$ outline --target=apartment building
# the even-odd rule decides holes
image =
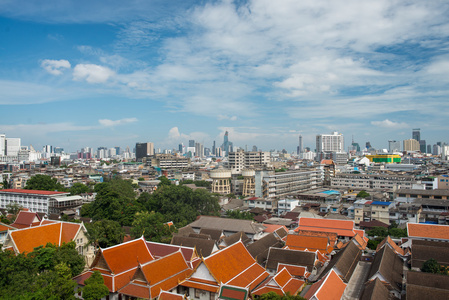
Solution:
[[[230,152],[228,156],[228,167],[233,174],[240,174],[244,169],[253,168],[261,168],[269,165],[271,160],[269,152],[255,151],[249,152],[241,150],[234,152]]]
[[[418,183],[414,176],[404,175],[371,174],[339,174],[331,178],[331,187],[339,189],[346,189],[369,190],[394,190],[400,188],[410,189],[414,184]]]
[[[256,171],[255,180],[255,189],[256,197],[271,198],[279,198],[291,195],[295,195],[302,192],[319,187],[322,183],[321,179],[322,177],[322,170],[316,169],[309,169],[307,170],[300,170],[281,172],[272,172]]]

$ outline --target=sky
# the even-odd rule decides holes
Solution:
[[[344,134],[347,148],[353,139],[361,145],[369,141],[374,148],[388,148],[388,140],[411,139],[413,128],[421,128],[421,138],[432,144],[438,141],[449,142],[449,2],[445,0],[422,1],[366,0],[256,0],[252,1],[126,0],[91,1],[79,0],[1,0],[0,5],[0,132],[9,137],[20,137],[23,145],[32,145],[37,151],[47,144],[63,148],[68,152],[87,147],[134,147],[137,142],[154,142],[156,148],[171,149],[192,139],[210,148],[214,140],[221,146],[225,130],[235,146],[252,149],[253,144],[263,150],[277,149],[296,150],[299,135],[303,135],[304,145],[314,149],[316,135],[337,131]]]

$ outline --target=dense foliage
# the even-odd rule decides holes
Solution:
[[[179,184],[193,184],[197,187],[202,187],[211,188],[211,182],[210,182],[203,180],[184,180],[179,182],[181,183]]]
[[[91,277],[85,280],[84,284],[86,285],[82,288],[82,296],[84,300],[98,300],[109,295],[109,290],[105,284],[104,285],[104,280],[99,271],[94,271],[94,272]]]
[[[74,183],[70,189],[70,194],[73,195],[77,195],[90,192],[90,188],[86,185],[82,183]]]
[[[52,178],[51,176],[47,175],[37,174],[29,179],[26,183],[25,189],[34,190],[56,191],[66,191],[66,189],[62,184],[58,183],[56,178]]]
[[[226,212],[226,216],[230,218],[237,219],[253,220],[254,218],[254,217],[250,212],[234,210],[227,210]]]
[[[94,187],[97,194],[95,201],[82,207],[81,212],[82,216],[90,217],[97,221],[102,220],[107,220],[114,221],[123,226],[134,226],[131,233],[135,237],[139,237],[143,234],[148,240],[162,241],[166,241],[167,237],[167,230],[173,230],[165,227],[164,223],[171,221],[179,228],[188,224],[195,220],[198,215],[218,215],[220,208],[218,201],[218,196],[211,194],[208,190],[202,189],[193,190],[186,186],[180,185],[173,185],[169,180],[164,177],[160,177],[161,182],[156,190],[153,194],[143,193],[137,198],[130,180],[123,180],[119,178],[98,184]],[[113,232],[107,228],[113,224],[100,224],[97,225],[104,228],[99,232]],[[94,234],[88,234],[99,236],[92,229],[93,227],[89,226],[88,230]],[[106,240],[110,240],[113,235],[108,235]],[[97,244],[100,244],[99,238]]]
[[[388,236],[395,238],[408,237],[407,230],[398,228],[396,224],[393,224],[390,228],[379,227],[375,227],[367,232],[368,237],[372,237],[368,242],[367,246],[371,249],[376,249],[378,244]]]
[[[367,192],[363,190],[361,191],[357,194],[357,198],[364,198],[362,199],[370,197],[370,194]]]
[[[39,247],[29,254],[20,254],[16,256],[13,252],[9,251],[0,252],[0,299],[74,299],[74,289],[77,283],[70,278],[79,274],[84,269],[84,258],[76,251],[74,242],[70,242],[59,247],[48,243],[45,247]]]
[[[110,220],[100,220],[93,223],[86,223],[85,226],[87,230],[87,236],[90,242],[96,247],[106,248],[111,246],[116,245],[122,242],[125,235],[124,231],[118,222]]]
[[[421,269],[422,272],[432,273],[437,274],[448,275],[448,271],[447,267],[438,264],[437,260],[436,260],[432,258],[423,263],[423,265]]]

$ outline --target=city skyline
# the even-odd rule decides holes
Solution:
[[[86,147],[132,147],[138,142],[154,142],[155,148],[174,149],[179,143],[194,139],[210,149],[214,141],[221,145],[225,131],[235,146],[296,151],[299,134],[303,137],[304,147],[314,148],[316,135],[339,131],[346,137],[345,151],[350,144],[351,137],[362,146],[368,141],[377,149],[388,149],[388,140],[410,140],[413,128],[421,128],[421,138],[429,144],[449,141],[449,132],[445,126],[448,115],[449,41],[449,3],[444,1],[395,3],[388,1],[321,1],[310,3],[299,1],[172,1],[128,1],[125,6],[119,1],[82,2],[18,1],[0,3],[0,89],[1,133],[22,139],[22,145],[32,145],[38,150],[45,144],[61,147],[70,152]]]

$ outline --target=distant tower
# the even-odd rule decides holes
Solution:
[[[302,135],[299,135],[299,141],[298,152],[297,154],[303,153],[304,151],[303,143],[303,139]]]
[[[419,142],[420,140],[420,128],[415,128],[414,130],[413,128],[412,135],[412,139],[414,139]]]

